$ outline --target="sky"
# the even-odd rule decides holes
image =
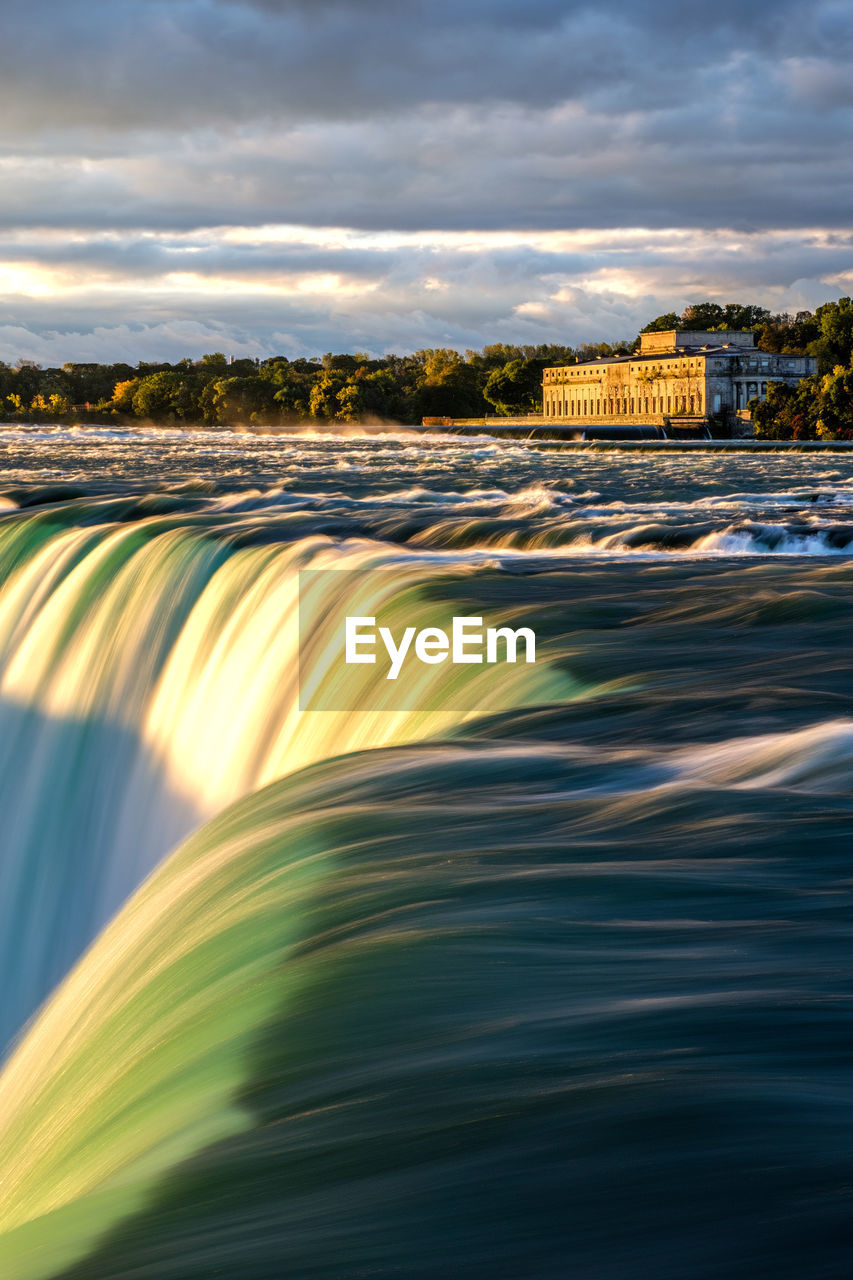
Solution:
[[[218,350],[234,356],[317,355],[327,351],[404,352],[426,347],[480,348],[487,343],[591,342],[632,337],[650,318],[700,300],[736,301],[796,312],[853,291],[853,0],[594,0],[236,0],[3,0],[0,54],[0,359],[40,362],[172,360]]]

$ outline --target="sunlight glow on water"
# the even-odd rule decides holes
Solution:
[[[853,461],[844,457],[590,454],[405,433],[283,436],[15,428],[0,430],[0,939],[2,1039],[10,1048],[0,1078],[0,1272],[5,1280],[209,1280],[210,1276],[542,1278],[839,1277],[849,1274],[851,1042],[853,706],[848,657],[853,613]],[[395,709],[368,666],[347,711],[299,711],[298,570],[369,570],[363,600],[394,624],[463,612],[496,619],[535,612],[543,659],[485,684],[476,670],[444,671],[416,708]],[[307,676],[322,683],[347,600],[323,574],[310,606]]]

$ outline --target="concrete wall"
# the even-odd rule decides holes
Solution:
[[[640,353],[645,354],[669,351],[673,351],[678,347],[691,347],[700,348],[704,346],[715,347],[728,345],[743,348],[754,348],[757,336],[753,331],[714,331],[672,330],[640,335]]]

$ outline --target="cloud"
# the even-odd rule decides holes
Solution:
[[[803,120],[791,125],[778,106],[760,105],[708,126],[695,102],[679,113],[597,115],[574,103],[543,111],[500,105],[485,113],[465,107],[421,110],[380,121],[314,122],[292,131],[259,124],[219,134],[203,131],[174,138],[164,134],[136,136],[122,154],[89,157],[59,153],[0,158],[0,226],[188,228],[280,222],[384,228],[566,228],[632,225],[760,228],[850,224],[853,166],[845,150],[848,122]]]
[[[234,355],[315,355],[327,350],[400,351],[425,346],[481,347],[490,342],[580,342],[632,337],[652,316],[704,299],[754,301],[783,312],[816,305],[848,286],[853,235],[825,230],[761,232],[629,229],[568,232],[364,232],[355,229],[270,226],[258,229],[225,227],[200,233],[75,234],[66,244],[60,232],[0,234],[0,358],[10,362],[22,357],[53,365],[69,359],[173,359],[221,348]]]
[[[176,352],[181,341],[206,341],[206,331],[175,329],[174,324],[222,324],[234,343],[271,345],[280,333],[312,350],[420,342],[466,345],[523,334],[574,339],[626,336],[656,308],[668,311],[700,296],[726,295],[779,306],[796,291],[821,301],[850,278],[853,163],[850,152],[853,18],[848,0],[719,0],[707,8],[674,0],[528,0],[216,0],[37,0],[8,10],[0,53],[0,101],[5,127],[0,156],[0,318],[11,326],[2,342],[42,343],[124,340],[135,332]]]

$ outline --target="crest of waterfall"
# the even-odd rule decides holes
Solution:
[[[401,433],[362,439],[294,433],[290,438],[30,429],[0,432],[10,486],[0,496],[0,1270],[1,1280],[281,1280],[355,1280],[355,1276],[548,1280],[562,1275],[700,1280],[847,1276],[849,1268],[851,892],[853,712],[849,673],[853,472],[848,458],[595,455]],[[406,698],[378,666],[342,667],[337,659],[345,615],[377,616],[396,633],[470,613],[500,625],[537,614],[537,666],[415,668]]]
[[[347,611],[380,612],[390,623],[436,622],[436,605],[420,599],[421,586],[436,582],[436,566],[391,546],[313,538],[283,545],[237,548],[205,531],[156,521],[60,530],[28,551],[26,515],[7,528],[7,561],[14,563],[0,594],[0,807],[6,815],[0,882],[0,965],[18,974],[0,1002],[0,1040],[7,1042],[136,886],[183,837],[235,799],[314,761],[349,751],[428,736],[483,712],[566,688],[552,675],[510,667],[499,684],[469,669],[436,677],[410,710],[393,709],[394,687],[371,667],[333,667]],[[300,577],[302,569],[325,570],[302,595],[302,679],[310,690],[345,682],[350,707],[363,695],[369,712],[300,711]],[[354,575],[365,584],[353,598]]]

